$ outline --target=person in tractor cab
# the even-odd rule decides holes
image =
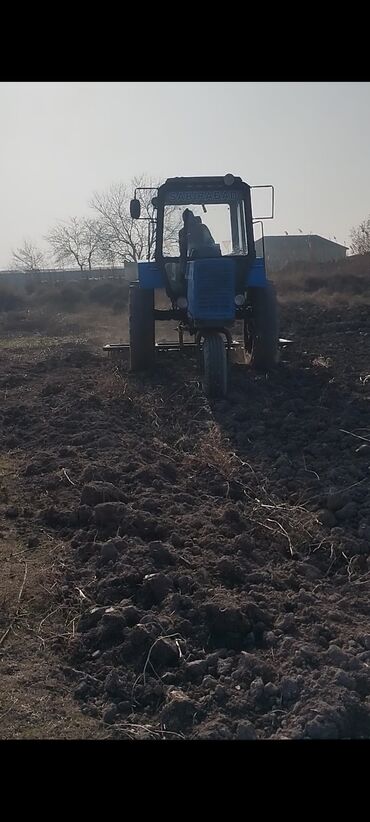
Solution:
[[[185,209],[182,216],[183,218],[184,226],[179,233],[179,238],[180,258],[183,263],[186,262],[187,257],[202,249],[214,249],[216,245],[211,233],[206,225],[202,223],[201,217],[197,216],[189,209]]]

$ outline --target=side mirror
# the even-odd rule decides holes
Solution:
[[[139,200],[137,199],[132,199],[130,202],[130,214],[131,218],[136,220],[140,218],[141,209],[141,205]]]
[[[151,201],[151,203],[155,210],[158,206],[158,197],[153,197]]]

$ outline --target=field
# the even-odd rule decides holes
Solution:
[[[153,375],[129,376],[126,363],[107,360],[101,345],[126,339],[126,293],[124,285],[86,287],[76,299],[76,289],[41,291],[22,296],[0,290],[0,674],[0,738],[241,739],[370,738],[370,264],[366,256],[335,265],[282,272],[275,277],[281,304],[281,336],[294,342],[282,352],[279,367],[270,376],[257,374],[240,362],[231,365],[229,396],[225,400],[208,402],[202,393],[195,362],[162,354]]]

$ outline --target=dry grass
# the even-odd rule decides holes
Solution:
[[[276,286],[280,302],[311,302],[327,306],[351,304],[370,304],[370,254],[366,255],[356,255],[337,262],[329,263],[301,263],[287,265],[281,271],[271,271],[270,276]]]
[[[106,342],[113,332],[118,334],[118,342],[122,337],[122,314],[126,313],[128,298],[128,284],[120,281],[93,283],[86,281],[85,282],[51,286],[47,285],[40,285],[31,290],[13,291],[7,286],[0,285],[0,333],[3,338],[12,338],[15,334],[24,338],[31,335],[54,338],[59,338],[93,331]]]
[[[197,381],[184,383],[166,396],[160,387],[149,382],[143,394],[141,382],[138,387],[133,379],[124,379],[118,368],[107,376],[101,388],[105,395],[124,399],[140,409],[140,415],[152,425],[158,455],[173,459],[189,476],[208,467],[215,471],[228,489],[227,498],[232,484],[236,483],[244,495],[248,512],[248,522],[244,526],[251,536],[264,530],[268,539],[273,538],[284,554],[295,555],[298,551],[308,556],[309,551],[315,550],[332,551],[332,543],[327,538],[315,512],[311,508],[312,496],[308,499],[303,490],[295,502],[283,502],[270,491],[268,478],[260,469],[241,458],[220,426],[213,418],[212,410]],[[162,441],[163,413],[175,398],[182,407],[188,406],[194,410],[188,429],[184,430],[182,421],[178,421],[176,414],[169,414],[166,423],[166,441]],[[320,367],[328,367],[328,363],[320,362]],[[207,430],[203,431],[205,419]]]
[[[270,495],[268,488],[268,478],[264,476],[249,463],[241,459],[233,450],[230,442],[223,434],[220,428],[216,423],[211,423],[209,432],[198,439],[195,459],[203,461],[217,470],[228,485],[233,481],[243,488],[246,497],[249,501],[249,519],[251,534],[258,527],[270,532],[277,542],[287,546],[291,555],[295,555],[296,549],[306,549],[308,542],[322,548],[326,542],[322,537],[321,528],[315,513],[307,508],[308,500],[302,500],[301,504],[284,503]]]
[[[81,614],[82,595],[79,589],[72,587],[68,599],[60,600],[60,588],[64,573],[65,545],[41,527],[36,527],[37,545],[31,549],[28,544],[28,535],[18,528],[17,519],[7,519],[0,511],[2,537],[0,544],[0,563],[2,570],[0,582],[0,653],[1,671],[0,694],[0,739],[91,738],[105,737],[106,732],[97,722],[82,714],[75,704],[71,693],[60,673],[60,665],[56,663],[56,649],[73,643],[76,622]],[[27,500],[21,483],[26,456],[20,450],[0,456],[0,492],[7,492],[1,503],[9,504]]]

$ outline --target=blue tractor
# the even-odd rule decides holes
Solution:
[[[151,199],[155,218],[141,217],[141,203],[137,188],[130,204],[131,219],[148,219],[148,229],[154,238],[154,259],[138,263],[138,281],[130,285],[129,306],[129,331],[130,367],[133,372],[152,369],[155,359],[155,322],[161,320],[177,320],[180,349],[183,345],[184,331],[190,335],[199,352],[205,393],[211,397],[222,397],[227,393],[228,354],[233,345],[232,329],[236,322],[242,322],[244,330],[244,346],[247,362],[256,369],[267,371],[276,365],[279,345],[277,304],[274,287],[266,276],[264,259],[256,257],[250,186],[239,177],[228,174],[224,176],[170,178],[156,190],[156,196]],[[165,289],[172,307],[166,310],[156,309],[154,299],[155,289]]]

